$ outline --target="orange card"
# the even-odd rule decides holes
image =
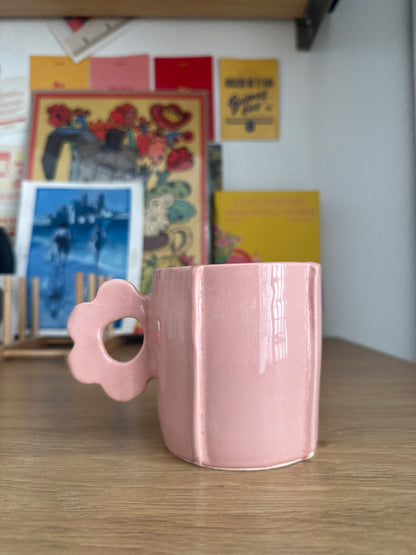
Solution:
[[[30,61],[30,90],[59,90],[72,89],[83,90],[89,88],[90,61],[88,58],[77,64],[74,63],[69,57],[59,56],[31,56]]]

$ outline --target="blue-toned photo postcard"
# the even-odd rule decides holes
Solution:
[[[45,182],[23,181],[16,241],[17,271],[19,275],[26,275],[28,282],[28,308],[30,321],[31,293],[31,279],[38,276],[40,280],[39,321],[40,335],[47,336],[67,335],[66,324],[70,313],[75,304],[75,273],[84,272],[86,284],[89,274],[111,278],[126,279],[139,288],[142,263],[144,209],[143,204],[144,190],[142,181],[101,183]],[[129,318],[117,324],[116,332],[127,333],[134,331],[135,322]]]

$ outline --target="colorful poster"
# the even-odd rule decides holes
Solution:
[[[276,59],[263,60],[220,59],[221,135],[223,139],[238,140],[271,140],[279,138],[278,72],[278,64]]]
[[[0,134],[8,134],[25,132],[27,127],[27,122],[29,110],[29,95],[26,77],[13,77],[11,78],[4,78],[0,79]]]
[[[90,59],[90,88],[93,90],[118,91],[147,91],[150,89],[149,68],[149,55],[134,55],[136,56],[112,57],[94,57]]]
[[[201,93],[95,93],[53,92],[34,94],[32,123],[27,168],[27,178],[37,180],[77,181],[129,181],[140,177],[145,183],[145,209],[143,266],[140,290],[144,293],[150,292],[152,285],[152,270],[156,268],[206,263],[207,258],[206,215],[206,130],[205,126],[206,96]]]
[[[212,57],[186,57],[172,58],[155,58],[154,62],[155,80],[155,84],[156,90],[200,91],[207,91],[208,95],[208,114],[209,118],[208,133],[208,137],[210,141],[215,140],[213,90]]]
[[[89,89],[90,64],[90,60],[87,59],[77,64],[73,62],[70,58],[62,56],[30,56],[30,91],[41,90]]]

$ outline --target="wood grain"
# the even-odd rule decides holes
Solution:
[[[319,446],[314,459],[285,468],[256,472],[231,472],[202,469],[175,458],[164,448],[158,425],[155,382],[151,383],[142,397],[128,403],[118,403],[106,397],[100,387],[75,383],[62,360],[0,361],[0,550],[1,554],[166,553],[261,554],[265,553],[396,554],[414,553],[416,538],[415,448],[416,426],[416,365],[336,339],[324,341],[321,393]],[[128,355],[126,346],[121,354]]]
[[[12,322],[11,324],[12,316],[12,293],[13,283],[11,274],[4,277],[4,287],[3,306],[4,304],[3,313],[3,340],[6,345],[12,341]]]
[[[39,303],[40,293],[40,282],[39,277],[33,277],[31,281],[32,285],[32,289],[31,294],[32,294],[31,307],[31,333],[32,337],[37,337],[39,332],[39,313],[40,307]]]
[[[103,17],[174,18],[247,18],[294,19],[302,17],[309,0],[212,0],[208,2],[204,0],[160,0],[156,2],[150,2],[142,0],[119,0],[115,2],[104,2],[100,0],[90,0],[86,2],[82,0],[39,0],[35,1],[23,0],[1,0],[0,5],[0,17],[51,17],[74,16]]]
[[[76,304],[79,304],[84,301],[84,273],[82,272],[76,272],[75,277],[75,300]]]
[[[19,338],[20,340],[24,339],[26,335],[27,317],[27,281],[26,277],[22,276],[19,279],[19,297],[18,295],[19,303]]]

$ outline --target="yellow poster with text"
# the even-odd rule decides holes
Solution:
[[[61,56],[31,56],[30,61],[30,90],[66,90],[70,89],[79,90],[85,90],[89,88],[90,62],[89,57],[76,65],[69,57]]]
[[[222,139],[239,140],[274,140],[279,138],[279,110],[278,87],[278,63],[276,59],[253,60],[227,59],[220,59],[221,133]]]

